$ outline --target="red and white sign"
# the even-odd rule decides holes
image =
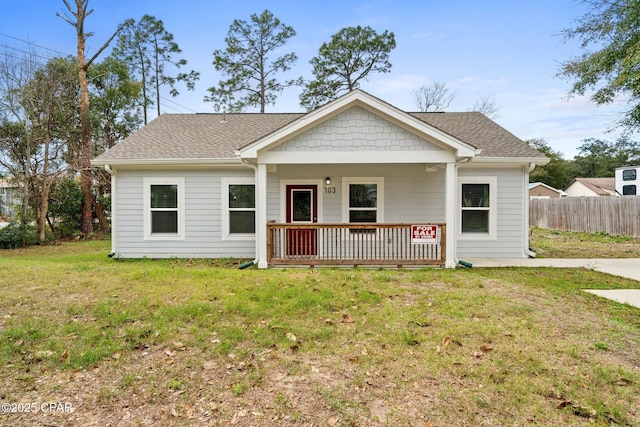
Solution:
[[[433,244],[437,243],[439,227],[436,225],[411,225],[411,244]]]

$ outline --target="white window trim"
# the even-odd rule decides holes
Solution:
[[[497,240],[497,176],[464,176],[459,178],[457,188],[457,217],[458,221],[457,232],[457,236],[459,240]],[[489,233],[462,233],[462,184],[489,184],[490,201],[489,212]]]
[[[255,240],[256,233],[230,233],[229,212],[229,185],[255,185],[255,179],[247,177],[240,177],[238,178],[221,178],[221,214],[222,236],[222,240],[232,241],[251,240]],[[255,214],[254,218],[256,230],[258,226],[257,221],[257,200],[254,200],[254,206],[253,210]],[[241,210],[251,210],[248,208],[244,208]]]
[[[384,177],[342,177],[342,223],[349,223],[349,184],[377,184],[377,219],[376,223],[384,223]]]
[[[143,177],[143,197],[144,219],[144,240],[185,240],[185,177]],[[151,227],[150,185],[177,185],[178,189],[178,232],[174,234],[165,233],[151,234]]]

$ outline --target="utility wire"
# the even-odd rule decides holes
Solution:
[[[174,101],[163,96],[160,97],[160,98],[165,101],[166,101],[186,110],[190,111],[194,113],[198,113],[199,112],[190,108],[180,104]]]
[[[54,49],[48,48],[29,41],[5,34],[0,32],[0,36],[6,37],[26,44],[53,52],[59,55],[65,56],[69,56],[71,54],[61,52]]]

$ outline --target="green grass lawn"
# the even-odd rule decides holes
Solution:
[[[640,421],[640,310],[583,293],[582,288],[638,288],[640,283],[582,269],[483,269],[365,270],[359,269],[237,270],[232,261],[182,260],[116,260],[107,258],[109,241],[91,241],[0,252],[0,403],[71,403],[74,412],[0,413],[1,425],[295,425],[380,426],[523,425],[638,425]]]

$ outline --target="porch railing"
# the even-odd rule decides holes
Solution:
[[[360,223],[338,224],[299,224],[267,223],[267,252],[269,265],[333,265],[337,266],[348,265],[356,266],[361,265],[401,266],[410,265],[444,265],[446,250],[446,225],[442,223],[430,223],[430,225],[437,225],[439,230],[436,243],[413,243],[411,233],[412,224],[384,224]]]

